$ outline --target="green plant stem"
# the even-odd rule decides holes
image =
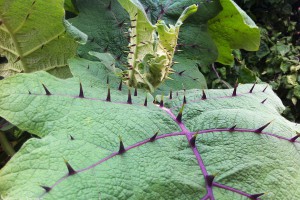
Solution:
[[[6,137],[4,132],[0,131],[0,142],[1,146],[6,153],[10,156],[13,156],[15,153],[15,151],[11,145],[8,141]]]
[[[212,68],[215,73],[217,77],[228,89],[232,88],[230,85],[223,80],[222,79],[219,74],[215,67],[214,62],[212,65]]]

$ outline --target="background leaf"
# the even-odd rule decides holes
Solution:
[[[244,49],[248,51],[255,51],[259,49],[260,39],[260,34],[258,28],[252,20],[234,1],[230,0],[220,0],[222,5],[223,9],[217,16],[209,21],[209,32],[213,38],[217,46],[218,50],[218,57],[217,61],[223,64],[230,65],[233,61],[232,49]]]
[[[62,70],[64,75],[69,76],[71,72],[65,72],[68,70],[67,65],[67,60],[76,54],[76,49],[78,45],[71,36],[67,33],[63,23],[64,13],[63,0],[51,1],[39,1],[33,0],[29,1],[15,0],[0,0],[0,43],[1,55],[7,57],[8,63],[1,66],[0,74],[5,76],[22,72],[32,72],[40,70],[58,71]]]

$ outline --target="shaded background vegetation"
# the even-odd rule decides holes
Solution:
[[[215,67],[215,73],[210,67],[199,69],[205,74],[209,88],[226,88],[232,86],[238,78],[240,83],[246,83],[260,81],[269,83],[282,100],[287,108],[284,114],[287,118],[293,121],[300,122],[300,61],[300,1],[296,0],[266,0],[262,1],[258,0],[234,0],[256,23],[260,27],[261,33],[261,45],[259,51],[255,52],[238,51],[234,51],[235,61],[231,66],[223,66],[217,63]]]

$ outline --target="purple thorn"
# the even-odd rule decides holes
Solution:
[[[147,107],[147,95],[144,102],[144,106]]]
[[[46,193],[51,192],[49,191],[53,188],[46,186],[41,186],[43,185],[39,186],[42,187],[45,191]]]
[[[289,140],[290,142],[294,142],[300,137],[300,133],[297,133],[297,135]]]
[[[268,98],[265,99],[260,103],[264,104],[266,102]]]
[[[263,193],[258,193],[260,194],[256,194],[250,195],[250,199],[256,200],[257,199],[261,196],[265,194]]]
[[[109,10],[113,9],[112,8],[112,2],[111,0],[107,8]]]
[[[186,104],[187,103],[186,96],[184,94],[183,104]]]
[[[128,98],[127,102],[128,104],[132,104],[131,91],[132,90],[128,89]]]
[[[138,94],[137,88],[135,88],[134,95],[135,96],[139,95]]]
[[[80,87],[79,98],[84,98],[84,94],[81,82],[80,83]]]
[[[28,89],[28,94],[31,95],[32,94]]]
[[[118,89],[120,91],[122,91],[122,83],[123,83],[122,79],[121,79]]]
[[[106,101],[111,102],[111,97],[110,86],[108,84],[108,91]]]
[[[262,92],[265,92],[268,87],[268,85],[267,85]]]
[[[149,140],[150,142],[154,142],[157,136],[159,131],[157,131]]]
[[[255,86],[256,86],[256,82],[255,82],[249,92],[250,93],[254,92],[253,91]]]
[[[183,73],[187,70],[184,70],[178,73],[180,77],[181,76],[183,75]]]
[[[164,103],[162,98],[160,102],[160,107],[164,107]]]
[[[197,134],[194,134],[192,138],[191,138],[189,142],[192,147],[195,147],[196,143]]]
[[[173,90],[170,90],[169,99],[172,99],[173,98],[172,91]]]
[[[202,98],[200,99],[204,100],[208,99],[207,98],[206,94],[204,90],[202,90]]]
[[[182,107],[179,112],[176,118],[176,119],[180,124],[182,121],[182,115],[184,108],[185,103],[184,105],[183,103]]]
[[[234,87],[234,90],[232,94],[232,96],[237,96],[237,91],[238,83],[237,81]]]
[[[124,145],[122,141],[122,139],[119,135],[120,142],[120,146],[119,149],[118,154],[122,154],[125,153],[126,150],[125,149]]]
[[[64,161],[67,167],[68,171],[68,175],[70,176],[76,174],[76,172],[66,160]]]
[[[215,176],[211,175],[206,175],[205,178],[207,185],[211,188],[212,187]]]
[[[235,125],[228,130],[231,132],[235,131],[235,129],[237,125]]]
[[[268,126],[272,123],[272,121],[268,123],[254,131],[256,133],[260,133]]]
[[[70,140],[74,140],[74,137],[72,135],[68,135],[70,136]]]
[[[44,84],[42,84],[43,87],[46,93],[46,95],[49,95],[47,96],[51,95],[50,91],[48,90]]]

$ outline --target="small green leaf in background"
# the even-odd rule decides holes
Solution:
[[[209,21],[209,32],[213,38],[217,46],[219,55],[217,61],[223,64],[230,65],[233,61],[232,49],[244,49],[248,51],[255,51],[259,49],[260,40],[260,36],[259,29],[248,15],[235,3],[231,0],[220,0],[223,8],[222,12],[219,13],[219,15]]]

